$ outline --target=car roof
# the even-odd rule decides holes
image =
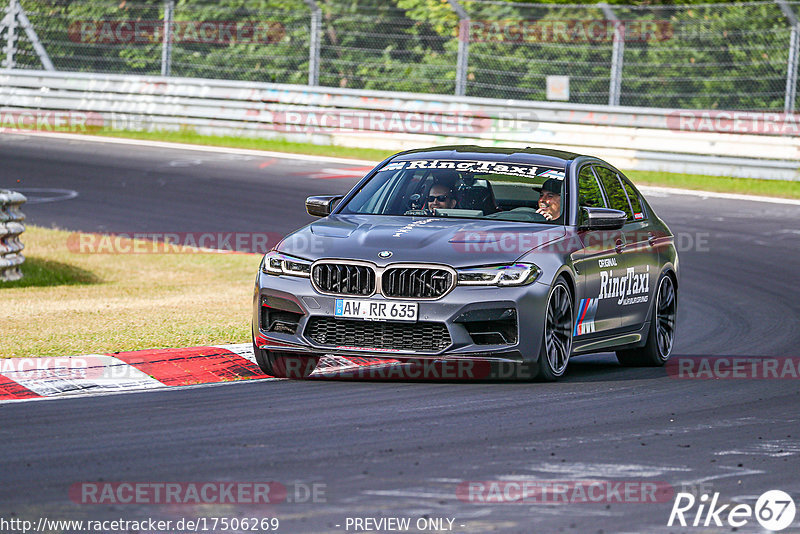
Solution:
[[[402,161],[424,159],[460,159],[482,161],[487,160],[512,163],[524,163],[564,168],[568,162],[580,156],[580,154],[564,151],[533,147],[520,148],[484,147],[474,145],[453,145],[411,150],[403,152],[391,159],[395,161]]]

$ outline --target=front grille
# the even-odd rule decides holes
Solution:
[[[311,317],[305,329],[305,336],[317,344],[325,346],[349,346],[379,349],[396,349],[420,352],[438,352],[448,347],[452,342],[445,324],[434,322],[401,323],[339,319],[323,317]]]
[[[313,281],[320,291],[334,294],[368,296],[375,292],[375,271],[369,266],[340,263],[322,263],[314,265],[312,272]]]
[[[454,281],[452,273],[445,269],[421,267],[397,267],[387,269],[382,276],[382,292],[385,296],[403,298],[439,298],[450,290]]]

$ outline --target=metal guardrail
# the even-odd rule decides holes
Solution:
[[[493,99],[203,79],[37,71],[0,70],[0,126],[70,131],[84,131],[99,128],[139,130],[175,130],[188,128],[204,134],[237,135],[387,149],[400,149],[441,144],[469,144],[523,146],[532,145],[593,154],[608,159],[620,168],[787,180],[800,180],[800,115],[759,114],[757,125],[768,115],[790,129],[756,129],[755,134],[681,129],[681,114],[701,114],[695,111]],[[47,118],[46,112],[32,110],[69,112],[66,118]],[[711,124],[725,112],[709,112]],[[734,124],[732,114],[725,124]],[[319,124],[323,119],[337,123]]]
[[[26,202],[26,197],[19,193],[6,190],[0,190],[0,282],[17,280],[23,277],[20,267],[25,259],[21,252],[24,247],[20,240],[20,236],[25,230],[24,222],[25,216],[20,210],[21,205]]]

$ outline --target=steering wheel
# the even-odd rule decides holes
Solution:
[[[427,208],[423,209],[411,209],[406,211],[403,215],[410,216],[432,216],[434,211]]]
[[[487,215],[486,218],[494,218],[514,221],[535,222],[548,222],[547,219],[533,208],[529,207],[518,207],[510,210]]]

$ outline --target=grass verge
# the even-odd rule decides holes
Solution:
[[[391,155],[397,151],[290,142],[281,139],[276,140],[227,136],[213,136],[201,135],[191,130],[154,132],[122,131],[102,130],[94,134],[106,136],[216,146],[222,146],[314,155],[320,155],[380,161]],[[645,171],[630,170],[624,172],[637,184],[681,188],[686,189],[800,199],[800,181],[765,180]]]
[[[28,226],[24,234],[26,261],[22,266],[24,279],[0,285],[0,331],[2,338],[0,357],[53,356],[145,349],[246,342],[250,340],[249,325],[252,285],[260,259],[258,255],[199,253],[186,248],[180,253],[148,254],[83,254],[72,252],[67,247],[69,232],[32,226]]]
[[[800,181],[770,180],[738,178],[644,171],[631,170],[624,173],[637,185],[648,185],[717,192],[800,199]]]
[[[318,145],[310,143],[302,143],[286,141],[281,139],[266,139],[230,136],[216,136],[202,135],[190,130],[149,132],[133,131],[101,130],[92,134],[110,137],[127,138],[215,146],[315,155],[360,159],[378,162],[398,151],[361,148],[356,148],[333,145]]]

